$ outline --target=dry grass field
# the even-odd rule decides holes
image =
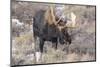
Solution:
[[[95,27],[96,21],[95,12],[95,8],[94,6],[90,6],[72,5],[66,5],[66,15],[73,11],[76,15],[77,17],[76,21],[79,25],[80,26],[74,29],[70,29],[69,33],[71,33],[72,37],[72,42],[70,46],[69,47],[69,51],[67,51],[66,44],[64,45],[58,44],[58,48],[56,51],[53,47],[52,49],[52,43],[48,41],[45,42],[44,46],[43,61],[38,64],[53,63],[69,62],[86,61],[92,61],[96,60],[95,52],[96,47],[95,38],[96,38],[95,34],[96,32]],[[12,52],[11,57],[12,55],[11,62],[12,60],[12,65],[21,65],[32,64],[36,63],[34,61],[34,41],[33,34],[32,21],[31,19],[33,15],[34,17],[35,12],[40,9],[45,9],[51,4],[42,3],[24,2],[17,2],[13,1],[12,4],[12,10],[11,8],[12,16],[10,17],[14,18],[18,18],[17,19],[24,24],[22,30],[20,26],[18,29],[19,31],[16,32],[17,28],[12,26],[12,45]],[[16,35],[18,32],[18,36]]]

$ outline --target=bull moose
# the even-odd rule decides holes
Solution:
[[[58,42],[61,44],[69,44],[67,45],[71,44],[72,38],[71,40],[71,36],[68,32],[68,27],[66,26],[67,27],[63,26],[66,25],[66,21],[62,21],[64,20],[58,18],[58,17],[52,15],[54,11],[51,10],[53,9],[50,9],[46,10],[40,10],[36,12],[33,18],[33,33],[35,45],[35,52],[40,52],[42,55],[43,51],[44,43],[45,41],[49,41],[52,42],[52,45],[56,51]],[[37,56],[36,57],[36,61],[38,62],[39,61],[39,57],[38,59]],[[37,40],[39,42],[37,45]],[[34,54],[36,55],[38,55],[36,54]],[[56,22],[57,21],[59,22]]]

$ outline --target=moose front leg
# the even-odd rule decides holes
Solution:
[[[58,45],[57,41],[58,43],[57,38],[53,38],[52,41],[52,47],[56,48],[54,49],[57,50],[57,43]]]

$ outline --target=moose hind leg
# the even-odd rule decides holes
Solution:
[[[42,56],[44,43],[44,40],[40,38],[39,41],[39,50],[40,51],[36,52],[36,62],[41,63],[42,61]]]
[[[44,41],[41,37],[39,45],[40,51],[42,54],[43,52]]]
[[[35,63],[40,63],[42,56],[43,48],[44,42],[41,38],[37,37],[36,36],[34,42],[35,40]]]

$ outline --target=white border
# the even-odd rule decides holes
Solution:
[[[78,4],[84,4],[95,5],[95,2],[97,1],[91,0],[19,0],[22,1],[32,1],[45,2],[52,2],[56,3],[54,2],[59,3],[65,3]]]

